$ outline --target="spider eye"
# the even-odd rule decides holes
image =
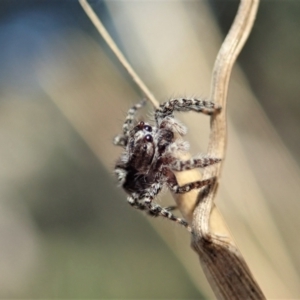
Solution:
[[[145,136],[144,139],[146,142],[152,142],[153,140],[152,136],[148,134],[148,135]]]
[[[143,127],[145,128],[144,129],[149,132],[152,132],[152,127],[148,125],[147,125]]]
[[[141,123],[140,121],[138,125],[139,129],[143,129],[144,127],[144,123],[142,120]]]

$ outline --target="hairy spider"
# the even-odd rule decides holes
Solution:
[[[192,182],[179,187],[173,171],[181,171],[205,167],[217,163],[221,159],[204,156],[197,156],[187,160],[179,160],[177,157],[179,152],[183,152],[187,151],[189,144],[181,139],[176,137],[175,132],[182,136],[186,133],[186,128],[173,117],[174,111],[194,111],[203,113],[209,115],[219,112],[221,108],[212,102],[191,98],[187,99],[183,98],[172,99],[162,104],[155,111],[155,127],[140,120],[136,125],[135,118],[136,111],[145,104],[144,100],[130,108],[123,126],[123,133],[115,137],[114,144],[123,147],[125,151],[122,154],[115,167],[115,173],[120,184],[128,195],[127,201],[133,207],[138,209],[147,211],[151,216],[162,216],[178,223],[182,225],[191,231],[191,229],[186,221],[175,216],[171,211],[174,207],[162,207],[152,201],[165,185],[174,193],[180,194],[188,192],[193,189],[197,189],[210,184],[216,179],[213,178]]]

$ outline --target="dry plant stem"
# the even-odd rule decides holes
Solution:
[[[113,52],[132,78],[143,93],[146,98],[151,101],[154,107],[158,109],[159,103],[141,79],[133,69],[126,59],[113,40],[105,28],[100,20],[95,13],[86,0],[79,0],[79,2],[86,13],[100,34]]]
[[[232,69],[238,55],[251,31],[257,11],[259,0],[242,0],[233,24],[223,43],[216,59],[213,71],[212,80],[210,99],[216,103],[222,106],[222,110],[220,114],[212,117],[211,122],[211,130],[208,151],[208,155],[215,157],[220,157],[224,160],[214,168],[208,169],[204,169],[203,177],[215,177],[219,178],[221,172],[222,164],[224,161],[227,136],[226,119],[226,103],[229,81]],[[210,214],[213,204],[213,199],[215,195],[216,189],[212,188],[201,200],[194,215],[195,220],[197,215],[201,221],[201,227],[198,223],[197,229],[200,229],[200,235],[205,235],[209,233],[209,220]],[[199,212],[199,208],[201,208],[201,213]]]
[[[218,299],[266,299],[252,275],[248,267],[230,235],[220,235],[220,232],[215,232],[211,229],[224,226],[222,225],[213,223],[223,223],[218,213],[211,214],[214,206],[214,198],[217,188],[217,181],[215,185],[203,191],[199,195],[199,203],[194,212],[193,221],[193,227],[192,246],[198,254],[205,273],[212,288],[215,294]],[[221,114],[212,117],[211,124],[211,130],[208,153],[211,157],[225,157],[225,151],[227,134],[226,127],[226,101],[229,82],[232,69],[238,55],[251,31],[258,8],[259,0],[242,0],[239,7],[236,17],[228,35],[223,43],[219,52],[214,66],[210,99],[223,107]],[[220,163],[216,168],[204,171],[203,178],[207,178],[215,176],[219,178],[222,166]]]

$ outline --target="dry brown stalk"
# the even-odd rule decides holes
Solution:
[[[198,255],[206,275],[218,299],[265,299],[264,295],[252,275],[246,263],[234,242],[214,204],[214,199],[217,189],[217,182],[214,186],[199,194],[198,201],[199,203],[194,212],[193,219],[193,229],[192,246]],[[251,31],[258,8],[259,0],[242,0],[233,24],[217,56],[213,72],[210,99],[219,104],[224,108],[219,115],[212,117],[208,154],[214,157],[225,157],[226,141],[227,137],[226,120],[226,103],[228,87],[232,68],[248,36]],[[222,163],[214,168],[205,170],[203,176],[205,178],[214,177],[219,178],[221,173]]]

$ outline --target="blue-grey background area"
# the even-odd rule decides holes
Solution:
[[[1,159],[0,184],[0,298],[53,299],[57,298],[114,299],[194,299],[203,297],[174,255],[140,213],[130,209],[126,203],[124,193],[116,188],[115,179],[102,165],[85,142],[41,87],[36,70],[36,62],[48,54],[47,49],[51,49],[52,37],[68,30],[77,30],[92,39],[103,48],[109,57],[113,56],[76,0],[72,0],[0,0],[0,155]],[[299,163],[300,91],[300,48],[300,1],[277,1],[262,1],[255,27],[255,35],[251,35],[246,47],[238,60],[247,75],[252,88],[284,142]],[[237,1],[208,1],[224,35],[228,30],[237,7]],[[104,1],[89,1],[117,43],[118,38],[110,15]],[[126,73],[118,65],[121,74],[127,79]],[[133,85],[128,77],[128,85]]]

